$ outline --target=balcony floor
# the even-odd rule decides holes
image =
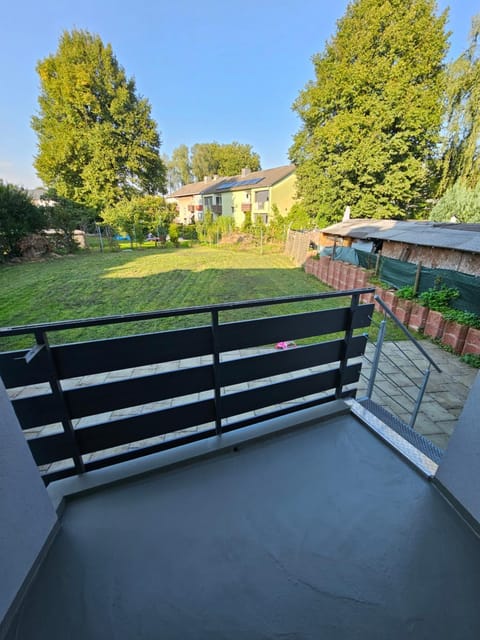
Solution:
[[[26,598],[8,640],[159,639],[354,639],[471,639],[480,637],[480,541],[443,499],[436,489],[349,413],[247,444],[226,452],[70,499],[62,516],[62,526]]]

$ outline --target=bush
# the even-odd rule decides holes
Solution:
[[[442,314],[446,320],[450,322],[456,322],[459,324],[470,326],[477,329],[480,329],[480,317],[473,313],[459,310],[455,309],[450,309]]]
[[[180,236],[186,240],[197,240],[198,238],[195,224],[191,224],[189,225],[181,225],[179,230]]]
[[[7,259],[20,254],[19,241],[28,235],[40,231],[45,228],[46,222],[44,212],[39,208],[34,205],[27,191],[19,187],[9,184],[5,184],[0,180],[0,261]]]
[[[396,295],[399,298],[409,300],[414,300],[416,297],[415,291],[413,286],[406,286],[397,290]]]
[[[459,297],[460,294],[458,290],[454,288],[450,288],[443,285],[442,287],[429,289],[421,294],[420,294],[419,298],[422,305],[436,311],[443,312],[447,311],[449,309],[451,301]]]
[[[179,240],[179,231],[178,224],[172,222],[169,226],[168,231],[169,238],[171,243],[175,246],[178,246]]]
[[[475,368],[476,368],[480,369],[480,355],[476,354],[466,354],[460,357],[460,359],[464,362]]]

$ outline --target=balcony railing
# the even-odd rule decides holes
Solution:
[[[0,339],[30,335],[33,348],[0,353],[0,374],[7,389],[20,391],[11,393],[14,408],[35,460],[46,482],[100,468],[226,432],[336,399],[356,395],[351,386],[359,380],[361,365],[358,358],[364,351],[367,337],[354,331],[369,326],[374,305],[360,305],[360,295],[373,289],[360,290],[242,302],[0,329]],[[142,322],[155,323],[174,318],[177,323],[192,317],[201,326],[161,330],[154,328],[152,333],[52,345],[50,335],[65,331]],[[241,312],[251,314],[256,309],[309,301],[313,303],[343,297],[340,307],[297,313],[288,308],[284,315],[231,321]],[[307,344],[284,350],[275,350],[274,344],[287,340],[309,339]]]

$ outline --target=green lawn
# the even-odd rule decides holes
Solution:
[[[121,314],[160,309],[168,309],[242,300],[315,293],[330,290],[327,286],[293,265],[289,258],[279,253],[260,254],[258,250],[242,251],[197,246],[184,249],[145,249],[112,253],[82,253],[49,261],[0,266],[0,327],[52,321]],[[112,335],[112,327],[103,327],[59,336],[55,341]],[[282,313],[282,307],[262,308],[252,311],[236,312],[235,318]],[[143,323],[136,323],[126,330],[126,324],[115,327],[116,334],[152,330]],[[162,327],[179,326],[179,319],[169,319],[157,325]],[[312,302],[294,305],[294,310],[313,309]],[[198,319],[186,318],[182,326],[199,323]],[[323,302],[324,307],[337,306],[337,299]],[[6,345],[0,345],[0,350],[4,350]]]

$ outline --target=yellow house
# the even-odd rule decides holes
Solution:
[[[220,215],[234,217],[235,226],[240,227],[244,224],[246,214],[250,211],[252,223],[261,222],[268,224],[274,205],[278,208],[280,215],[286,215],[295,201],[296,186],[295,165],[287,165],[270,169],[251,172],[247,169],[243,169],[241,174],[235,176],[209,179],[188,185],[167,196],[167,201],[177,203],[178,212],[177,220],[182,223],[193,221],[202,220],[205,212],[210,211],[216,216]]]

